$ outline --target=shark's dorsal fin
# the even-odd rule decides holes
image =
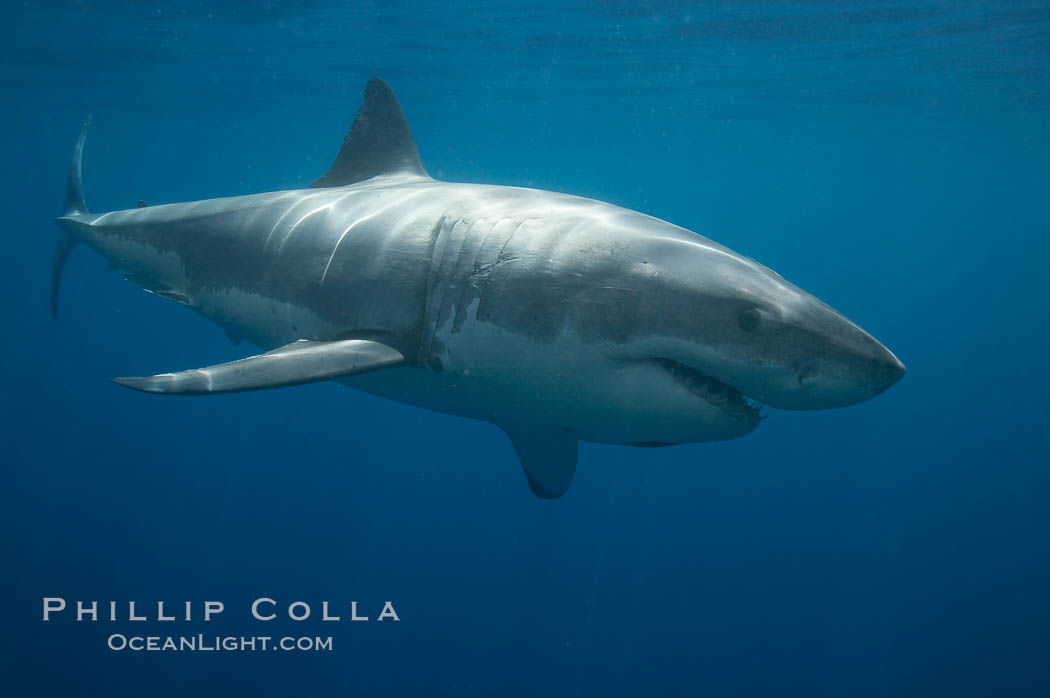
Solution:
[[[388,84],[379,78],[373,78],[367,83],[363,103],[344,141],[336,160],[325,175],[312,183],[311,187],[335,187],[348,185],[380,175],[405,174],[428,176],[422,165],[410,128],[395,94]]]

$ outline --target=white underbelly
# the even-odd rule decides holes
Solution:
[[[538,342],[509,332],[495,325],[476,322],[477,301],[468,308],[466,320],[453,332],[454,317],[435,333],[440,349],[433,365],[389,368],[343,379],[339,382],[367,392],[439,412],[483,420],[506,426],[524,422],[566,430],[587,441],[628,444],[680,443],[725,439],[741,435],[736,430],[728,431],[721,410],[685,389],[652,362],[622,360],[623,347],[583,342],[567,331],[551,342]],[[334,330],[307,309],[235,290],[198,293],[191,301],[194,308],[234,335],[268,350],[304,337],[329,335]]]
[[[523,422],[564,429],[587,441],[626,444],[682,443],[732,438],[740,434],[725,431],[725,418],[717,408],[683,388],[651,362],[616,360],[599,345],[580,342],[574,335],[564,334],[551,343],[538,343],[485,323],[477,323],[471,317],[456,334],[444,330],[438,333],[442,346],[440,372],[429,367],[390,368],[340,381],[348,386],[436,411],[508,425]]]
[[[189,296],[191,308],[218,325],[232,338],[238,341],[243,340],[267,350],[282,346],[303,338],[327,337],[338,331],[336,327],[326,322],[315,314],[297,305],[231,288],[219,290],[200,290]]]

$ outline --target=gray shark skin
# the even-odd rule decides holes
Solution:
[[[366,87],[364,102],[331,170],[309,189],[136,208],[99,214],[88,213],[81,192],[80,164],[84,132],[74,154],[53,268],[52,309],[57,312],[58,283],[69,252],[80,242],[93,248],[149,292],[187,306],[222,327],[232,339],[249,341],[267,353],[215,367],[116,381],[146,393],[195,394],[261,389],[327,379],[427,409],[493,422],[510,435],[533,493],[549,499],[565,493],[574,475],[578,440],[640,446],[656,446],[737,438],[757,428],[761,405],[795,410],[843,407],[873,398],[901,378],[906,369],[889,350],[838,312],[751,259],[668,222],[599,201],[525,188],[434,181],[426,174],[398,101],[387,84],[375,78]]]

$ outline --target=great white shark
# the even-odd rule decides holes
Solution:
[[[737,438],[758,427],[762,405],[791,410],[838,408],[871,399],[902,378],[906,368],[886,347],[840,313],[759,263],[689,230],[641,213],[577,196],[516,187],[436,181],[426,174],[401,106],[388,84],[376,78],[367,83],[363,103],[331,169],[307,189],[88,213],[81,190],[81,161],[87,124],[75,146],[53,266],[51,301],[56,316],[59,281],[69,253],[79,242],[90,246],[149,292],[186,306],[266,353],[206,368],[114,381],[149,394],[197,395],[271,388],[327,380],[432,410],[489,421],[509,434],[533,493],[549,499],[564,494],[574,477],[579,440],[637,446],[657,446]]]

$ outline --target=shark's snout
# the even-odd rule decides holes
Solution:
[[[868,364],[866,371],[873,392],[869,397],[874,397],[882,393],[901,379],[906,374],[906,367],[893,353],[884,346],[876,342],[878,349],[875,356],[868,359]]]
[[[801,350],[802,359],[790,365],[790,375],[776,386],[771,386],[759,399],[776,408],[798,410],[839,408],[853,405],[876,397],[900,380],[906,372],[906,367],[893,353],[873,337],[841,315],[835,314],[819,327],[793,333],[793,344]]]
[[[881,387],[879,391],[880,393],[901,379],[906,373],[906,366],[891,352],[883,347],[885,353],[885,357],[877,362],[876,370],[880,378]]]

